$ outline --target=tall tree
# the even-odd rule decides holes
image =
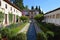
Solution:
[[[34,6],[33,7],[32,5],[31,10],[34,10]]]
[[[41,10],[39,5],[39,13],[41,13]]]
[[[35,10],[38,10],[38,6],[36,6]]]
[[[14,3],[14,4],[20,8],[22,11],[24,9],[23,0],[15,0]]]
[[[28,6],[26,4],[25,9],[26,10],[28,10]]]
[[[42,12],[41,10],[41,14],[44,14],[43,10]]]

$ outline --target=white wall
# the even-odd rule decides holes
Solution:
[[[57,15],[55,14],[60,14],[60,10],[56,10],[56,11],[43,15],[46,17],[46,16],[55,15],[55,17],[53,18],[47,18],[43,19],[45,20],[45,22],[49,23],[53,23],[57,25],[60,25],[60,18],[56,18]]]
[[[12,12],[12,14],[20,16],[22,16],[22,12],[17,9],[6,2],[2,0],[1,1],[0,11],[5,12],[3,13],[7,14],[8,17],[9,11],[11,13]],[[6,25],[9,25],[9,18],[7,17],[8,24]],[[7,9],[5,8],[5,4],[7,4]],[[5,20],[4,18],[3,24],[5,24]],[[15,13],[14,11],[15,8]],[[12,6],[12,10],[11,9]]]

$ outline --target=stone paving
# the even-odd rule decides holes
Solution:
[[[42,31],[37,24],[37,23],[34,19],[33,23],[34,22],[36,33],[38,33],[42,32]]]
[[[37,33],[43,32],[42,31],[36,23],[34,23],[36,32]]]
[[[18,32],[19,33],[23,33],[21,32],[26,33],[28,31],[30,24],[29,22],[27,25],[26,23],[26,25],[23,29]]]

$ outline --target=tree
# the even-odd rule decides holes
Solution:
[[[41,10],[39,5],[39,13],[41,13]]]
[[[43,10],[42,12],[41,10],[41,14],[44,14]]]
[[[28,6],[26,4],[25,9],[28,9]]]
[[[42,21],[44,18],[43,14],[39,14],[35,16],[34,19],[39,22],[43,22]]]
[[[22,10],[24,9],[23,0],[15,0],[14,3],[14,4]]]
[[[38,10],[38,6],[36,6],[35,10]]]
[[[31,10],[34,10],[34,6],[33,7],[32,5]]]
[[[28,17],[26,16],[21,16],[20,19],[24,22],[26,22],[28,19]]]
[[[28,6],[27,5],[23,8],[26,10],[29,10]]]

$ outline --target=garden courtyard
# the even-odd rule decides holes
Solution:
[[[60,35],[59,37],[60,33],[59,30],[60,32],[60,27],[56,26],[53,24],[40,22],[35,20],[35,19],[30,20],[32,21],[20,23],[16,24],[12,24],[8,26],[5,28],[0,28],[0,33],[1,31],[0,36],[0,40],[57,40],[58,39],[59,40]]]
[[[31,10],[30,7],[27,7],[30,6],[31,3],[29,4],[30,1],[30,0],[27,2],[24,3],[28,4],[28,5],[29,6],[23,4],[23,0],[0,0],[0,40],[60,40],[60,8],[58,8],[54,10],[50,11],[46,13],[44,13],[44,11],[40,8],[41,7],[37,5],[35,6],[34,7],[35,3],[39,3],[37,1],[35,2],[32,1],[33,7],[31,4]],[[47,5],[42,6],[44,7],[45,10],[45,7],[49,9]],[[49,0],[50,4],[51,4],[51,3]],[[46,4],[43,2],[42,2],[42,3]],[[48,5],[47,1],[46,2]],[[54,6],[53,4],[52,6]],[[40,1],[39,2],[40,4]]]

